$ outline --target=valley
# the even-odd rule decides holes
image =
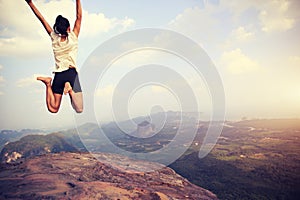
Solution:
[[[210,122],[202,121],[196,122],[187,116],[183,120],[189,121],[189,125],[184,127],[180,132],[182,136],[171,149],[175,151],[180,148],[186,148],[183,154],[168,166],[191,182],[216,194],[219,199],[297,199],[300,195],[299,191],[300,183],[300,144],[299,140],[300,134],[300,119],[261,119],[237,121],[236,122],[228,121],[223,124],[223,130],[213,150],[204,158],[200,159],[198,154]],[[61,131],[47,138],[53,138],[51,144],[44,142],[48,140],[43,136],[35,137],[36,142],[41,145],[36,147],[36,155],[72,150],[73,151],[99,153],[99,152],[116,153],[115,149],[107,141],[109,140],[117,149],[134,154],[159,152],[175,140],[178,129],[178,119],[174,112],[158,133],[152,135],[149,129],[145,129],[150,137],[138,138],[121,130],[117,123],[110,123],[100,127],[92,123],[82,125],[75,129]],[[26,145],[26,140],[22,139],[19,141],[11,142],[3,148],[1,155],[15,152],[23,155],[34,156],[34,152],[29,150],[33,145]],[[191,126],[197,126],[197,132],[192,142],[185,139],[185,135],[190,134]],[[155,131],[155,124],[146,123],[144,118],[138,118],[137,123],[145,124]],[[161,162],[167,155],[162,153],[150,161]],[[128,122],[123,122],[122,126],[134,132],[137,127],[129,127]],[[50,147],[45,153],[45,143]],[[140,128],[139,134],[142,135],[144,129]],[[60,144],[59,149],[56,144],[58,140]],[[44,149],[44,151],[38,152],[38,149]],[[26,154],[23,152],[31,152]]]

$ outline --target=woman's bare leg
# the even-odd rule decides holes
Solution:
[[[71,99],[71,103],[74,110],[78,113],[82,113],[83,111],[83,96],[82,92],[78,92],[76,93],[72,90],[73,91],[69,93]]]
[[[37,77],[37,80],[39,80],[43,82],[46,86],[46,101],[47,107],[49,111],[49,112],[53,113],[57,113],[59,109],[61,103],[62,95],[60,94],[53,93],[51,86],[52,77]]]
[[[82,92],[79,92],[75,93],[72,88],[69,82],[67,82],[65,83],[64,94],[70,93],[69,94],[71,101],[72,106],[74,110],[78,113],[84,112],[83,111],[83,97]]]

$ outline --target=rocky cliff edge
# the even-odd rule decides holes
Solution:
[[[87,153],[60,153],[56,154],[48,154],[21,160],[15,163],[0,165],[0,199],[12,198],[13,199],[113,199],[152,199],[156,200],[183,199],[218,199],[215,195],[209,191],[190,183],[185,179],[177,174],[171,169],[167,167],[159,166],[160,164],[143,161],[139,161],[115,154],[101,153],[92,155]],[[160,168],[159,170],[149,171],[154,168]]]

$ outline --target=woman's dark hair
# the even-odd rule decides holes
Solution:
[[[71,26],[70,25],[69,20],[60,15],[58,15],[56,19],[55,23],[53,27],[54,31],[56,34],[60,34],[65,36],[69,36],[68,35],[67,29]]]

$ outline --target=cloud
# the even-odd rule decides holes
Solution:
[[[17,81],[16,85],[18,86],[16,87],[30,87],[37,84],[38,83],[37,78],[37,77],[42,76],[42,77],[46,77],[49,75],[38,74],[34,74],[34,75],[24,78],[21,79]]]
[[[0,76],[0,87],[5,81],[5,80],[3,76]]]
[[[259,16],[260,21],[262,26],[262,31],[267,32],[281,31],[285,31],[290,29],[293,28],[293,27],[295,23],[295,19],[289,16],[289,10],[290,2],[285,0],[271,0],[273,1],[268,1],[268,4],[260,11]]]
[[[187,8],[183,12],[179,14],[172,20],[168,23],[168,28],[181,33],[189,37],[202,46],[212,59],[220,60],[219,59],[221,53],[220,50],[231,50],[237,48],[254,49],[255,42],[257,46],[272,40],[269,36],[266,41],[266,33],[277,32],[283,34],[288,30],[294,28],[300,16],[299,11],[299,1],[295,0],[271,0],[267,1],[253,0],[245,0],[241,1],[233,0],[219,0],[218,3],[206,3],[204,8],[200,7]],[[270,45],[266,45],[257,50],[267,49]]]
[[[224,47],[228,47],[229,48],[233,46],[236,46],[243,43],[246,43],[253,40],[256,32],[249,30],[252,29],[247,27],[247,28],[243,26],[239,26],[238,28],[232,30],[228,38],[224,43]]]
[[[34,76],[31,77],[23,78],[17,81],[17,87],[28,87],[32,85],[38,81],[35,79],[34,80]]]
[[[254,33],[247,30],[246,29],[245,27],[241,26],[236,29],[234,29],[231,33],[231,37],[237,39],[235,40],[243,42],[248,41],[252,38],[253,38],[254,34]]]
[[[82,37],[93,37],[97,35],[102,33],[106,33],[114,29],[118,28],[123,31],[132,26],[136,23],[133,19],[126,17],[124,19],[112,18],[108,18],[102,13],[88,13],[86,10],[83,14],[82,31]]]
[[[24,57],[32,55],[38,56],[47,55],[51,52],[51,41],[49,37],[40,22],[36,18],[28,6],[25,1],[15,0],[11,0],[7,1],[0,1],[0,21],[1,25],[0,30],[0,56],[22,56]],[[131,18],[125,17],[123,19],[106,17],[103,13],[90,13],[84,10],[83,11],[83,17],[81,33],[81,37],[88,37],[86,38],[94,37],[102,33],[117,29],[124,30],[134,25],[135,21]],[[46,19],[51,26],[53,24],[57,15],[61,14],[69,19],[72,27],[75,20],[75,6],[74,1],[70,0],[47,1],[41,0],[36,0],[34,3]]]
[[[51,46],[50,39],[47,40],[39,38],[35,39],[26,38],[21,36],[15,36],[17,37],[7,38],[0,38],[0,55],[3,56],[24,57],[32,56],[33,55],[38,56],[49,55],[49,53],[52,53],[50,47],[51,49]]]
[[[97,89],[95,93],[96,96],[101,97],[107,97],[105,98],[111,97],[115,89],[115,86],[111,84],[108,85],[102,88]]]
[[[205,8],[206,9],[200,9],[199,7],[189,8],[185,9],[181,14],[177,15],[175,19],[171,21],[168,25],[169,28],[173,30],[177,31],[190,37],[199,42],[209,42],[215,39],[217,35],[221,33],[218,31],[218,22],[212,15],[212,13],[214,13],[216,8],[213,5],[207,4]]]
[[[229,71],[230,73],[235,74],[241,74],[249,72],[256,71],[260,68],[259,64],[248,57],[244,54],[242,53],[241,49],[235,49],[235,50],[223,53],[221,59],[221,64],[225,66]]]

